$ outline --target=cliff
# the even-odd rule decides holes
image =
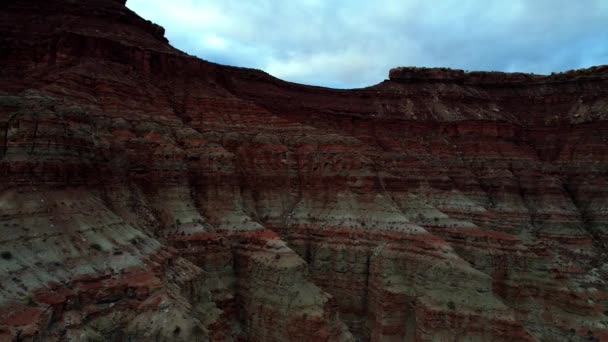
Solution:
[[[192,57],[169,46],[161,27],[143,19],[124,6],[124,1],[88,0],[12,1],[0,5],[0,310],[0,341],[80,341],[84,340],[181,341],[580,341],[608,339],[608,267],[605,262],[608,236],[608,69],[604,66],[546,76],[401,67],[390,71],[389,80],[363,89],[338,90],[287,83],[257,70],[222,66]]]

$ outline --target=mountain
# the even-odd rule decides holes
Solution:
[[[161,27],[136,15],[119,0],[4,0],[0,12],[0,341],[608,341],[608,65],[544,76],[525,74],[403,67],[391,69],[387,81],[362,89],[340,90],[287,83],[258,70],[224,66],[198,59],[170,46]]]

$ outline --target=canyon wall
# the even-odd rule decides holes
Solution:
[[[608,341],[608,67],[597,67],[547,76],[418,68],[392,68],[386,81],[368,88],[345,90],[306,86],[282,81],[260,71],[212,64],[170,47],[161,28],[127,9],[123,0],[51,1],[7,1],[0,6],[0,299],[0,341],[503,341]]]

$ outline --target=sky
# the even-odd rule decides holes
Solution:
[[[293,82],[339,88],[353,88],[373,85],[387,78],[389,69],[397,66],[446,67],[470,70],[518,71],[544,74],[608,63],[608,0],[332,0],[128,0],[127,6],[141,16],[163,26],[170,43],[178,49],[206,60],[223,64],[261,69],[276,77]]]

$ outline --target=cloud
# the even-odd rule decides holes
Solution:
[[[423,1],[413,0],[337,0],[333,1],[311,0],[254,0],[250,1],[234,0],[129,0],[126,5],[142,16],[165,27],[168,39],[176,48],[214,62],[262,69],[277,77],[296,82],[346,88],[372,85],[386,78],[389,69],[396,66],[443,66],[473,70],[494,70],[545,73],[608,63],[608,6],[604,0],[571,1],[561,0],[512,0],[508,1],[466,0]]]

